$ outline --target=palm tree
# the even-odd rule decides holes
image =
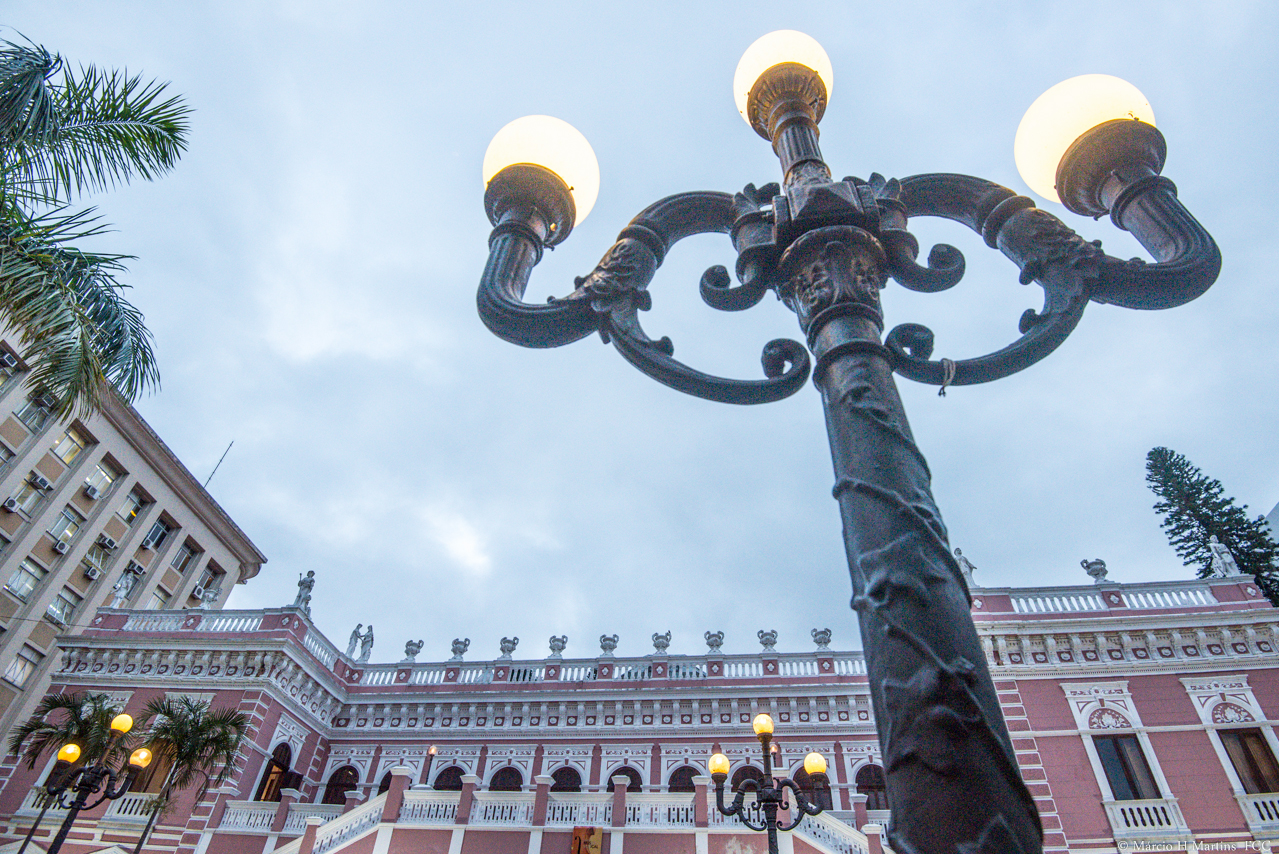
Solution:
[[[144,713],[146,719],[153,722],[144,744],[155,753],[158,767],[168,766],[166,777],[150,807],[150,817],[135,849],[135,854],[140,851],[156,820],[168,806],[174,793],[199,783],[197,802],[205,797],[209,789],[219,787],[235,774],[237,756],[250,724],[247,716],[231,708],[210,709],[210,703],[184,696],[176,698],[156,698],[149,703]]]
[[[111,722],[119,711],[107,694],[53,694],[44,697],[28,720],[14,729],[10,736],[8,745],[11,753],[22,757],[32,770],[42,756],[54,754],[65,744],[73,742],[81,747],[80,764],[91,764],[100,759],[109,762],[119,756],[129,756],[136,739],[128,736],[112,739]]]
[[[60,56],[35,45],[0,41],[0,319],[20,330],[24,358],[32,368],[31,386],[53,396],[55,414],[86,413],[98,407],[111,385],[130,401],[160,382],[150,337],[139,311],[122,297],[126,286],[115,280],[129,256],[81,251],[71,244],[106,230],[92,210],[72,210],[68,203],[86,193],[107,189],[136,176],[150,180],[170,170],[185,149],[189,110],[179,97],[165,97],[166,84],[89,66],[73,73]]]

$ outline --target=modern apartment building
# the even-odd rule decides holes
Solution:
[[[131,406],[110,393],[101,412],[86,419],[59,420],[50,415],[52,400],[23,381],[29,375],[12,334],[0,341],[0,585],[0,733],[25,716],[47,689],[56,636],[80,632],[101,605],[144,609],[221,608],[233,586],[255,576],[266,558]]]

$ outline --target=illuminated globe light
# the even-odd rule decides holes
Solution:
[[[754,718],[752,726],[756,735],[771,734],[774,732],[774,722],[770,715],[766,713],[760,713]]]
[[[130,715],[122,713],[116,716],[112,721],[110,726],[111,730],[121,734],[126,734],[132,729],[134,721]]]
[[[77,745],[73,743],[68,743],[58,750],[57,759],[69,763],[74,763],[80,758],[81,752],[81,748]]]
[[[600,180],[598,162],[589,142],[575,127],[557,118],[541,115],[531,115],[514,120],[499,130],[490,143],[483,158],[483,180],[486,187],[496,174],[508,166],[519,163],[535,164],[551,171],[564,181],[573,199],[576,211],[574,224],[582,222],[594,206],[598,193]]]
[[[827,763],[824,757],[819,753],[811,752],[806,755],[804,760],[803,767],[806,773],[810,775],[825,774],[827,769]]]
[[[819,43],[809,35],[793,30],[779,30],[764,35],[749,46],[739,62],[733,78],[733,92],[736,105],[744,120],[750,122],[747,112],[747,102],[749,94],[758,78],[767,70],[781,63],[798,63],[816,72],[825,86],[827,101],[832,96],[833,70],[830,59]]]
[[[711,756],[708,765],[708,769],[711,774],[727,774],[730,767],[730,762],[724,753],[716,753]]]
[[[152,751],[146,748],[139,748],[130,755],[129,764],[145,769],[150,763],[153,757]]]
[[[1048,89],[1034,101],[1026,112],[1017,130],[1014,145],[1015,162],[1022,178],[1033,191],[1049,200],[1060,201],[1056,186],[1056,172],[1065,152],[1080,136],[1100,124],[1116,119],[1137,119],[1154,126],[1153,111],[1144,95],[1134,85],[1111,75],[1089,74],[1068,79]]]

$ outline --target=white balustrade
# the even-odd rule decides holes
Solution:
[[[173,632],[181,630],[188,616],[187,612],[169,612],[146,611],[130,613],[122,630],[128,632]]]
[[[1170,833],[1189,832],[1176,798],[1164,799],[1130,800],[1104,803],[1104,807],[1116,838],[1127,838],[1143,836],[1157,836]]]
[[[730,660],[724,660],[724,675],[729,678],[747,678],[760,677],[764,675],[763,662],[757,659],[741,660]]]
[[[1266,832],[1271,833],[1279,829],[1279,794],[1272,793],[1235,795],[1250,827],[1254,833]]]
[[[18,810],[18,814],[25,816],[38,814],[48,804],[50,814],[60,814],[65,813],[65,809],[59,807],[52,796],[48,795],[43,787],[37,787],[31,789],[27,794]]]
[[[469,823],[479,825],[531,825],[533,815],[534,793],[516,792],[483,792],[477,791],[474,795],[474,800]]]
[[[397,669],[393,666],[388,667],[383,665],[364,670],[364,675],[362,679],[362,684],[370,686],[379,686],[390,685],[394,683]]]
[[[560,681],[566,682],[593,681],[597,679],[598,673],[598,669],[597,665],[589,663],[578,663],[576,664],[565,664],[561,666]]]
[[[1208,605],[1215,604],[1216,600],[1207,586],[1200,587],[1145,590],[1124,590],[1123,594],[1126,606],[1132,609],[1167,609],[1198,605]]]
[[[539,665],[535,666],[514,666],[510,668],[507,681],[513,683],[539,682],[544,680],[544,666]]]
[[[694,802],[692,794],[670,793],[628,793],[626,797],[627,826],[652,827],[692,827],[694,823]]]
[[[145,823],[150,815],[149,806],[156,796],[151,794],[143,793],[127,793],[118,799],[111,801],[109,806],[103,815],[104,820],[110,819],[129,822]]]
[[[1090,592],[1086,593],[1071,592],[1062,593],[1016,594],[1011,597],[1014,611],[1018,613],[1044,613],[1104,611],[1106,607],[1099,594]]]
[[[579,826],[589,826],[606,827],[611,826],[613,795],[609,793],[549,793],[548,800],[546,825],[566,827]]]
[[[219,827],[221,831],[260,833],[269,832],[276,814],[277,804],[269,802],[243,801],[228,801]]]
[[[801,834],[808,840],[825,849],[832,854],[868,854],[869,847],[866,835],[842,821],[826,813],[822,813],[816,816],[805,816],[794,832]]]
[[[460,799],[460,792],[414,791],[405,791],[404,798],[398,818],[398,823],[417,825],[451,825],[455,823]]]
[[[311,652],[325,667],[332,667],[338,657],[337,651],[318,630],[310,626],[303,640],[305,648]]]
[[[307,818],[317,816],[323,819],[327,822],[342,814],[345,805],[301,803],[295,803],[290,805],[281,833],[287,836],[299,836],[304,832]]]
[[[225,612],[205,611],[202,615],[202,620],[196,628],[199,632],[241,633],[256,631],[261,627],[262,617],[261,612]]]

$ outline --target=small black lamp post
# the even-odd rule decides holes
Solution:
[[[112,721],[109,739],[101,757],[92,764],[76,769],[71,767],[80,755],[80,748],[73,744],[65,745],[59,752],[57,761],[46,785],[46,791],[62,805],[68,806],[68,812],[61,826],[47,849],[47,854],[58,854],[80,810],[94,808],[107,799],[116,800],[127,792],[137,775],[148,766],[152,758],[152,751],[140,747],[130,755],[126,768],[115,770],[108,766],[111,750],[117,741],[132,729],[133,721],[128,714],[119,714]],[[64,796],[70,790],[75,792],[69,805],[65,805]],[[90,802],[91,797],[100,792],[100,796]]]
[[[731,808],[724,805],[724,792],[730,764],[725,754],[717,753],[710,758],[709,769],[715,786],[717,807],[720,813],[728,817],[736,816],[740,822],[751,830],[767,832],[769,854],[778,854],[777,830],[791,831],[808,815],[815,816],[822,812],[821,806],[808,802],[792,779],[773,777],[770,745],[774,728],[772,717],[762,712],[754,718],[753,728],[762,746],[764,783],[760,784],[753,779],[745,779],[737,788]],[[804,760],[804,769],[810,776],[826,773],[826,761],[819,753],[809,753]],[[779,824],[777,817],[779,810],[790,810],[785,795],[788,788],[793,794],[799,813],[790,824]],[[744,802],[747,793],[754,793],[757,799],[751,807],[746,807]],[[756,823],[746,814],[751,810],[762,817]]]
[[[970,611],[971,598],[931,492],[929,468],[912,435],[892,374],[944,388],[997,380],[1030,367],[1064,343],[1091,301],[1138,309],[1169,309],[1199,297],[1217,278],[1222,258],[1213,239],[1178,200],[1175,185],[1161,174],[1167,149],[1144,97],[1132,85],[1104,75],[1078,76],[1047,91],[1027,111],[1014,146],[1019,170],[1032,189],[1060,200],[1073,213],[1109,219],[1138,239],[1155,261],[1113,258],[1026,197],[984,179],[955,174],[834,179],[817,142],[830,91],[831,61],[811,37],[784,30],[764,37],[747,49],[733,84],[740,111],[751,127],[770,142],[781,164],[782,184],[749,185],[740,193],[686,192],[657,201],[630,221],[596,267],[567,295],[538,305],[523,300],[532,269],[547,248],[562,242],[594,202],[600,175],[582,134],[549,117],[525,117],[500,130],[485,156],[485,208],[494,227],[477,298],[480,317],[496,336],[527,347],[557,347],[597,333],[642,372],[678,390],[721,403],[753,404],[779,400],[801,389],[810,375],[822,396],[847,554],[892,813],[887,835],[894,850],[924,854],[1042,851],[1043,831],[1033,798],[1025,785]],[[698,371],[673,358],[672,341],[648,337],[638,318],[653,302],[647,286],[674,243],[697,233],[727,233],[736,251],[736,285],[722,265],[702,275],[699,293],[710,306],[727,312],[751,308],[771,290],[796,314],[807,344],[777,338],[762,349],[763,380],[726,379]],[[926,216],[950,219],[970,227],[1017,265],[1021,284],[1037,283],[1045,292],[1042,310],[1025,310],[1016,325],[1020,336],[998,351],[973,358],[933,359],[933,333],[921,324],[899,324],[885,336],[879,293],[890,278],[912,291],[935,292],[955,286],[964,275],[964,256],[952,246],[934,246],[924,267],[909,219]]]

